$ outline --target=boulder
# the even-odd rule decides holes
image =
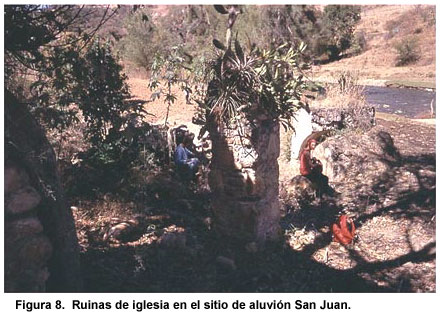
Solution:
[[[312,115],[311,113],[312,121],[313,131],[349,129],[357,129],[368,130],[375,125],[375,111],[374,107],[354,107],[342,108],[338,107],[330,108],[318,108],[312,109]]]
[[[186,247],[186,243],[187,241],[185,229],[182,227],[178,227],[174,225],[172,225],[168,227],[163,229],[162,234],[159,238],[158,241],[158,245],[162,248],[175,249],[179,249],[184,250]]]
[[[353,131],[327,138],[324,142],[320,143],[313,152],[312,155],[321,161],[323,165],[323,172],[329,179],[332,182],[346,181],[350,179],[355,180],[365,181],[368,173],[382,174],[390,168],[390,166],[399,160],[400,156],[394,144],[390,134],[377,128],[374,128],[367,133],[363,134]]]
[[[285,184],[285,188],[288,198],[291,199],[293,198],[299,201],[302,200],[307,201],[315,199],[316,188],[314,184],[307,178],[301,175],[297,175],[292,178],[289,182]]]
[[[40,203],[41,199],[40,195],[34,188],[30,186],[25,187],[20,189],[13,193],[7,198],[5,203],[6,205],[5,211],[9,214],[19,214],[24,213],[30,211],[36,207]]]

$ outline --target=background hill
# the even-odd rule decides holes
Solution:
[[[360,54],[313,68],[315,76],[324,79],[331,76],[338,71],[353,70],[359,71],[361,79],[373,84],[385,81],[401,81],[435,83],[436,75],[436,45],[435,6],[411,5],[391,5],[379,6],[378,5],[362,6],[361,20],[356,29],[356,33],[363,34],[366,40],[366,49]],[[420,56],[416,63],[404,66],[396,66],[397,51],[395,45],[407,39],[415,39],[418,52]],[[377,82],[369,79],[382,80]]]

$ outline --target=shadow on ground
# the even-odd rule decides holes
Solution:
[[[411,235],[407,236],[409,250],[402,255],[378,260],[367,260],[358,248],[358,241],[344,249],[353,264],[343,270],[315,259],[314,255],[318,250],[328,247],[345,247],[333,244],[329,228],[344,207],[338,197],[316,201],[296,210],[282,204],[281,230],[286,232],[289,228],[314,232],[314,240],[299,251],[292,249],[283,237],[279,243],[270,246],[261,253],[243,249],[235,251],[214,234],[211,227],[210,191],[198,192],[195,186],[182,186],[178,189],[172,180],[171,186],[161,187],[163,196],[147,205],[139,206],[144,219],[134,236],[124,241],[103,240],[102,234],[89,235],[88,243],[81,255],[86,292],[417,292],[414,280],[421,278],[426,272],[421,269],[408,269],[407,265],[435,262],[435,242],[425,242],[417,249],[413,244]],[[388,217],[405,225],[419,221],[427,229],[430,236],[435,230],[435,154],[395,155],[396,159],[389,161],[390,167],[385,173],[379,175],[369,194],[359,195],[355,192],[353,200],[353,217],[358,230],[375,218]],[[414,187],[400,185],[405,182],[400,178],[406,171],[416,179]],[[382,241],[374,229],[366,243]],[[167,242],[163,242],[169,231],[173,237]],[[409,226],[406,233],[412,234]]]

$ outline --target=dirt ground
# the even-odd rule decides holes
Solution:
[[[401,292],[435,292],[435,244],[436,238],[435,187],[435,126],[394,116],[380,115],[385,118],[378,118],[376,129],[390,133],[400,156],[390,164],[390,169],[383,173],[362,173],[357,177],[338,183],[330,183],[341,195],[337,197],[311,203],[307,205],[292,205],[293,209],[288,209],[287,222],[282,221],[289,227],[288,241],[293,250],[303,253],[307,250],[313,260],[334,269],[354,273],[363,279],[378,285],[380,289]],[[350,246],[343,246],[330,240],[330,229],[328,224],[340,213],[348,214],[356,223],[357,240]]]
[[[105,196],[102,200],[90,202],[84,201],[73,208],[81,249],[81,258],[85,279],[85,290],[91,292],[435,292],[435,126],[394,116],[379,117],[377,128],[390,132],[401,158],[392,164],[388,174],[369,175],[379,177],[375,187],[364,187],[364,179],[331,184],[342,194],[335,198],[315,200],[305,206],[281,199],[281,241],[260,253],[250,249],[232,251],[211,230],[210,192],[192,186],[178,185],[172,169],[154,178],[151,201],[144,203],[124,202]],[[343,209],[355,220],[357,237],[352,245],[344,246],[332,241],[330,226]],[[192,108],[180,99],[170,108],[169,121],[178,124],[191,122]],[[143,102],[149,100],[150,94],[143,79],[129,81],[135,98]],[[165,107],[157,103],[146,103],[146,109],[155,116],[148,117],[151,122],[164,123]],[[289,177],[291,171],[280,164],[281,179]]]

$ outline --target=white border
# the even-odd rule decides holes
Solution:
[[[179,294],[161,293],[127,294],[117,293],[111,294],[107,293],[51,294],[4,294],[4,276],[1,272],[1,284],[2,288],[1,301],[2,310],[9,315],[59,315],[60,311],[55,309],[49,310],[36,310],[31,313],[15,308],[16,300],[36,301],[50,301],[54,307],[55,300],[61,300],[65,306],[68,315],[79,315],[79,311],[70,309],[71,300],[111,302],[113,305],[120,300],[127,301],[131,305],[133,300],[140,301],[151,301],[186,302],[190,306],[192,301],[210,302],[210,300],[219,300],[231,303],[237,300],[249,302],[257,299],[261,301],[289,301],[293,303],[297,299],[310,302],[317,302],[318,307],[324,299],[332,301],[346,301],[351,306],[351,310],[334,310],[330,311],[316,310],[269,310],[265,311],[237,310],[190,310],[180,311],[171,309],[162,311],[146,310],[139,312],[132,310],[82,310],[80,315],[125,315],[130,314],[139,315],[148,313],[150,315],[207,315],[207,313],[219,315],[231,314],[280,315],[370,315],[377,313],[384,315],[420,315],[425,314],[434,315],[441,306],[441,295],[432,293],[418,294],[363,294],[353,293],[335,294],[325,293],[315,294],[309,293],[247,294],[231,293],[227,294],[213,293],[189,293]],[[233,3],[242,4],[270,4],[269,1],[178,1],[132,1],[125,3],[121,1],[42,1],[46,4],[76,3],[81,4],[198,4],[226,4]],[[403,1],[399,3],[395,1],[315,1],[309,4],[392,4],[425,4],[436,5],[437,18],[436,25],[440,25],[442,7],[435,1]],[[0,126],[2,144],[1,149],[1,174],[4,175],[4,121],[2,118]],[[24,1],[5,1],[5,4],[35,4],[35,1],[22,0]],[[305,1],[278,1],[271,4],[307,4]],[[437,30],[437,51],[440,52],[441,32]],[[437,127],[437,148],[440,148],[441,133]],[[3,35],[4,19],[3,12],[0,18],[1,29]],[[2,40],[1,58],[4,62],[4,44]],[[437,58],[436,63],[437,74],[439,76],[440,62]],[[2,66],[1,84],[4,88],[4,70]],[[437,289],[440,285],[439,269],[437,269]],[[1,193],[1,208],[4,204],[4,189]],[[441,196],[441,186],[437,186],[437,197]],[[441,92],[441,82],[437,80],[437,90]],[[2,215],[0,227],[4,228],[4,219]],[[4,272],[4,260],[1,260],[1,267]],[[441,165],[437,154],[437,165]],[[2,255],[4,252],[4,245],[2,241]],[[441,221],[437,220],[437,228]],[[4,118],[3,105],[1,109]],[[442,102],[438,101],[437,106]]]

